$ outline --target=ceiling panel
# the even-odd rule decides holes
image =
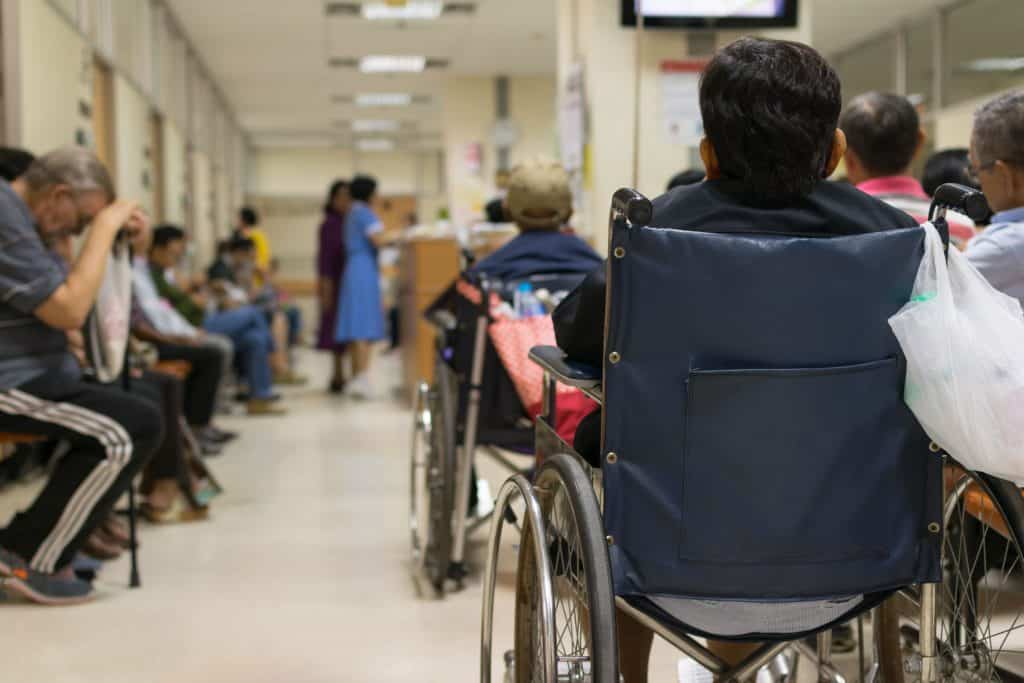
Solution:
[[[555,70],[555,0],[475,0],[476,10],[471,16],[458,15],[427,22],[371,22],[342,15],[328,15],[322,0],[168,0],[172,9],[235,110],[243,127],[258,140],[272,140],[277,144],[289,136],[330,137],[335,122],[363,118],[389,118],[417,122],[424,135],[439,131],[445,79],[458,75],[553,74]],[[414,75],[365,75],[354,68],[329,67],[330,57],[356,58],[372,54],[421,55],[448,61],[447,68]],[[364,109],[336,101],[336,96],[367,92],[401,92],[430,96],[430,104],[399,108]]]

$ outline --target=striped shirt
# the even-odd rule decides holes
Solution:
[[[7,182],[0,181],[0,391],[17,387],[47,372],[65,373],[72,382],[81,376],[78,364],[68,350],[65,333],[47,325],[34,315],[34,311],[51,296],[66,279],[65,271],[58,257],[46,248],[39,236],[28,208]]]

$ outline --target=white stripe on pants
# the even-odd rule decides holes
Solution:
[[[53,572],[64,549],[80,531],[91,512],[113,484],[124,467],[130,462],[133,446],[130,436],[121,425],[107,416],[73,404],[46,401],[16,389],[0,392],[0,412],[24,417],[61,426],[80,434],[94,438],[103,446],[106,456],[79,485],[67,503],[56,524],[41,544],[30,562],[31,568],[43,572]]]

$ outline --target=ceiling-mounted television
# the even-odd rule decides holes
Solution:
[[[687,29],[716,29],[796,27],[797,23],[797,10],[798,0],[621,0],[623,26],[637,26],[637,5],[642,6],[645,27]]]

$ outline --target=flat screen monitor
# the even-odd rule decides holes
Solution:
[[[795,27],[797,23],[797,10],[798,0],[622,0],[622,23],[626,26],[637,26],[637,5],[642,7],[645,27],[662,28],[750,28]]]

